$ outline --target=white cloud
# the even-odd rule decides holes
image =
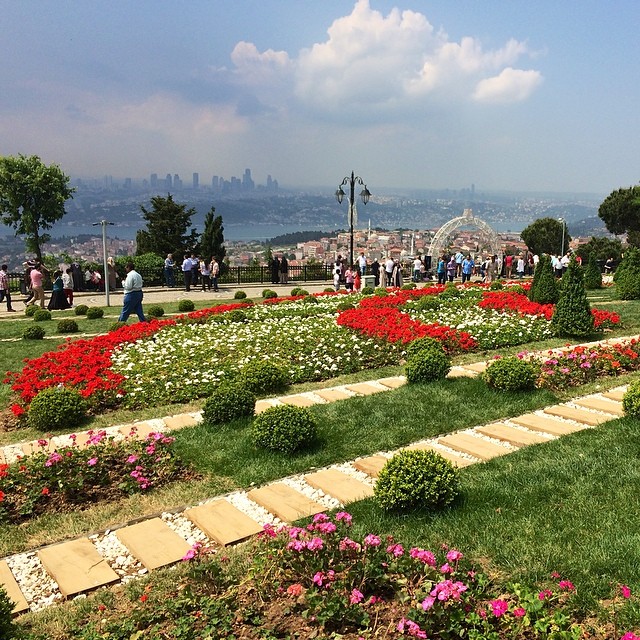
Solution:
[[[538,71],[530,70],[521,70],[507,67],[496,76],[480,80],[477,84],[473,97],[477,102],[496,103],[502,103],[519,102],[527,99],[542,82],[542,76]]]

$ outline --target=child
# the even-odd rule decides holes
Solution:
[[[345,273],[345,285],[347,290],[353,291],[355,278],[354,275],[353,267],[348,267]]]
[[[340,287],[340,277],[341,271],[339,267],[335,267],[333,271],[333,282],[335,291],[339,291]]]
[[[361,279],[360,270],[357,270],[355,275],[354,282],[354,288],[356,292],[360,292],[361,286]]]

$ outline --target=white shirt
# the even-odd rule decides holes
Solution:
[[[129,293],[133,291],[142,291],[143,284],[143,280],[141,275],[134,270],[130,270],[126,277],[122,282],[123,289],[125,294]]]
[[[63,288],[66,289],[72,289],[73,287],[73,283],[71,275],[66,273],[62,273]]]
[[[393,271],[395,263],[394,263],[393,259],[390,258],[386,261],[385,266],[385,271],[389,273]]]

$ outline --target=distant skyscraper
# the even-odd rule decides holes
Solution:
[[[171,174],[168,173],[166,176],[165,181],[165,187],[168,191],[169,190],[172,188],[172,178]]]
[[[194,190],[198,190],[199,188],[199,174],[195,171],[192,175],[192,185]]]
[[[254,182],[251,177],[251,170],[248,168],[246,168],[242,180],[242,189],[245,191],[249,191],[254,190],[255,186]]]
[[[150,185],[152,189],[156,189],[158,185],[158,176],[155,172],[150,175]]]
[[[176,190],[181,189],[183,185],[182,186],[182,181],[179,176],[179,174],[174,174],[173,181],[173,188]]]
[[[211,182],[211,186],[214,191],[219,191],[220,189],[220,180],[218,176],[214,175]]]
[[[126,178],[124,182],[124,189],[127,190],[131,190],[132,186],[132,179],[130,178]]]

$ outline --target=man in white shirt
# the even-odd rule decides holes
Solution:
[[[392,286],[393,272],[395,264],[394,260],[389,256],[385,264],[386,284],[387,288]]]
[[[364,276],[366,272],[367,262],[364,252],[361,252],[359,257],[358,260],[358,265],[360,272],[361,276]]]
[[[421,269],[423,266],[421,256],[418,255],[413,262],[413,282],[421,282]]]
[[[143,285],[143,281],[142,277],[135,269],[133,263],[130,262],[125,265],[126,277],[122,282],[124,293],[123,308],[118,321],[126,322],[130,314],[135,313],[141,323],[147,321],[144,315],[142,305],[143,293],[142,289]]]
[[[185,255],[182,265],[182,269],[185,287],[185,291],[189,292],[192,281],[192,263],[191,258],[187,255]]]

